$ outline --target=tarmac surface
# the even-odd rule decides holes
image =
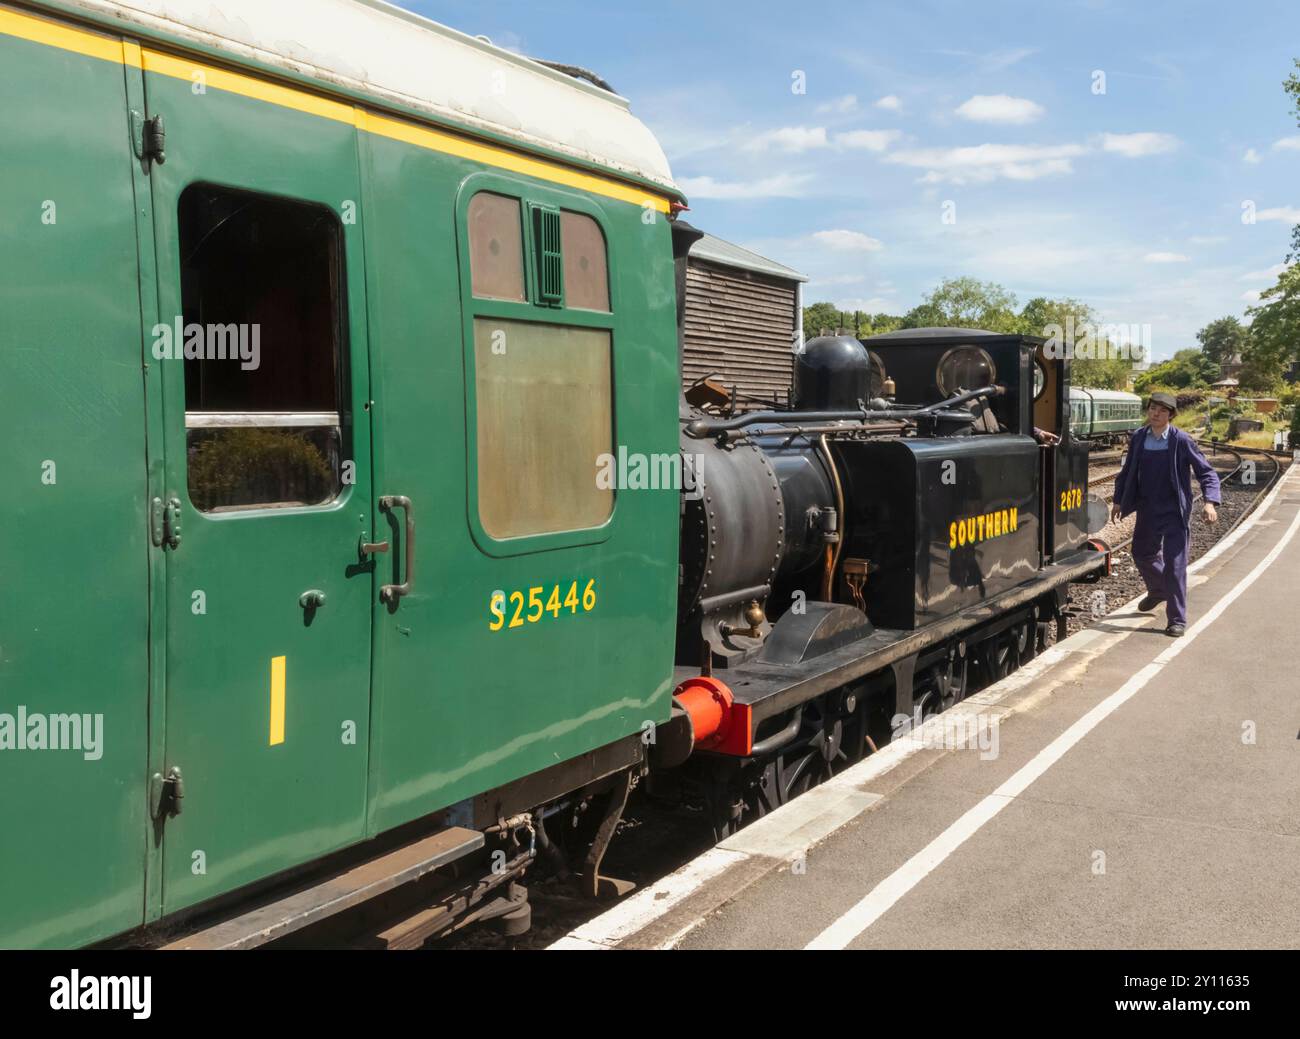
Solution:
[[[1296,948],[1300,937],[1300,712],[1300,466],[1293,466],[1259,512],[1200,562],[1189,579],[1189,631],[1180,641],[1166,637],[1163,607],[1142,615],[1133,602],[1052,649],[1005,681],[964,702],[560,940],[553,948]]]

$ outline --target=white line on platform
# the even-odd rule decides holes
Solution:
[[[900,739],[753,824],[722,846],[708,851],[651,886],[639,892],[549,946],[551,950],[608,949],[655,922],[704,885],[754,854],[787,861],[803,854],[876,802],[874,794],[856,802],[845,798],[845,791],[861,792],[863,785],[885,774],[922,749],[942,744],[934,738],[946,720],[988,711],[1015,692],[1038,681],[1047,672],[1072,657],[1090,658],[1105,652],[1149,622],[1150,616],[1132,614],[1141,594],[1111,613],[1110,624],[1123,630],[1085,629],[1052,647],[1002,681],[963,701],[951,710],[926,722],[911,738]],[[1204,566],[1245,535],[1281,491],[1282,479],[1254,513],[1227,538],[1189,566],[1189,574]],[[659,947],[672,948],[702,921],[698,917],[688,921]],[[1049,693],[1051,687],[1017,704],[1010,713],[1020,713]],[[846,811],[852,804],[858,810],[850,816]]]
[[[1200,619],[1189,628],[1184,638],[1177,640],[1116,691],[1083,716],[994,791],[966,813],[876,887],[846,913],[806,945],[808,949],[844,949],[891,908],[952,853],[996,815],[1099,724],[1149,683],[1164,667],[1192,644],[1225,610],[1259,578],[1289,544],[1300,525],[1300,511],[1274,548]]]
[[[744,853],[714,848],[695,859],[674,873],[643,889],[548,947],[553,950],[574,949],[608,948],[640,930],[675,906],[709,880],[722,874],[747,857]]]

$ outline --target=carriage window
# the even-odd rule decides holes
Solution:
[[[605,239],[597,222],[589,216],[565,210],[561,214],[561,229],[566,305],[573,308],[601,311],[610,311]]]
[[[154,355],[184,359],[188,478],[190,499],[199,511],[216,512],[253,507],[318,505],[334,499],[339,493],[344,424],[340,416],[342,345],[344,321],[341,233],[337,217],[325,207],[198,184],[184,191],[179,206],[182,314],[171,327],[155,327]]]
[[[474,355],[476,384],[478,509],[483,529],[495,539],[595,528],[608,520],[613,508],[613,489],[598,486],[598,457],[612,453],[612,391],[611,334],[608,330],[478,317],[474,321]]]
[[[468,223],[472,292],[475,297],[520,301],[525,301],[522,233],[520,219],[520,205],[517,199],[481,191],[469,202]]]

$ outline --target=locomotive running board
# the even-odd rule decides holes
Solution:
[[[485,846],[483,833],[459,827],[450,827],[417,842],[402,847],[234,917],[222,921],[162,946],[165,950],[238,950],[255,948],[283,938],[416,881],[438,869]]]
[[[845,685],[864,676],[901,663],[932,646],[995,622],[1005,612],[1030,604],[1034,600],[1106,567],[1108,554],[1085,548],[1065,562],[1049,564],[1031,579],[952,616],[915,630],[876,629],[871,635],[798,663],[782,664],[753,660],[715,674],[729,685],[737,703],[748,705],[754,730],[766,718],[782,713],[812,698]],[[674,678],[678,684],[698,674],[698,668],[676,667]],[[900,712],[910,714],[910,707]]]

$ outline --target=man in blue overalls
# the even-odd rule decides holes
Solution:
[[[1194,471],[1204,498],[1204,516],[1209,523],[1217,522],[1217,504],[1221,503],[1219,476],[1202,454],[1191,436],[1170,423],[1177,410],[1176,398],[1166,393],[1152,393],[1147,410],[1149,424],[1133,434],[1121,474],[1116,481],[1112,517],[1117,520],[1136,511],[1137,519],[1131,552],[1149,592],[1138,605],[1143,613],[1154,609],[1162,600],[1167,606],[1167,635],[1181,637],[1186,627],[1186,574],[1192,504],[1191,475]]]

